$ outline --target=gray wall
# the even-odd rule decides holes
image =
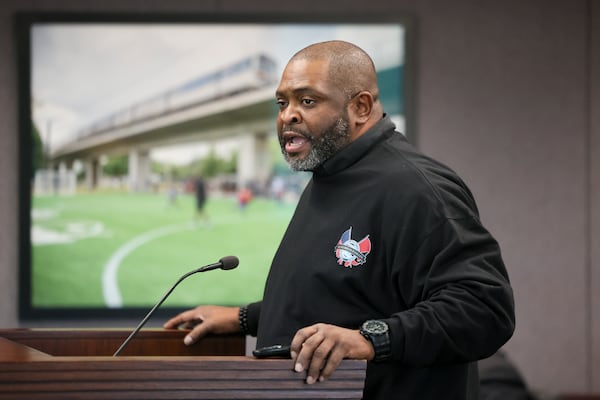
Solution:
[[[373,0],[369,1],[339,0],[298,2],[230,0],[196,1],[145,1],[127,0],[98,2],[57,0],[3,0],[0,9],[0,226],[0,327],[19,327],[17,316],[17,207],[17,129],[15,48],[11,16],[15,10],[130,11],[182,11],[295,13],[307,10],[329,15],[376,13],[411,15],[416,21],[415,127],[421,149],[455,168],[466,180],[477,198],[483,220],[500,241],[515,290],[517,305],[517,331],[505,348],[533,387],[549,391],[600,391],[600,2],[589,0],[411,0]]]

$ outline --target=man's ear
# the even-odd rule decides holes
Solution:
[[[351,99],[349,104],[350,110],[357,124],[363,124],[367,122],[371,116],[373,111],[374,99],[372,94],[368,91],[361,91]]]

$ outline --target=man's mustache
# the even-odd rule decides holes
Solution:
[[[311,134],[307,132],[297,128],[293,127],[290,127],[283,125],[278,134],[283,135],[283,132],[292,132],[303,136],[309,140],[312,140],[313,138]]]

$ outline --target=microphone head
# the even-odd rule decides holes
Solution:
[[[237,267],[239,263],[239,261],[238,257],[234,256],[228,256],[221,258],[219,261],[221,265],[221,269],[226,270],[228,270],[233,269]]]

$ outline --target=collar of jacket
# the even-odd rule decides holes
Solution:
[[[366,154],[371,147],[384,138],[395,132],[395,126],[389,117],[384,114],[383,118],[375,125],[357,139],[349,144],[319,166],[313,172],[313,176],[318,177],[322,177],[329,176],[346,169]]]

